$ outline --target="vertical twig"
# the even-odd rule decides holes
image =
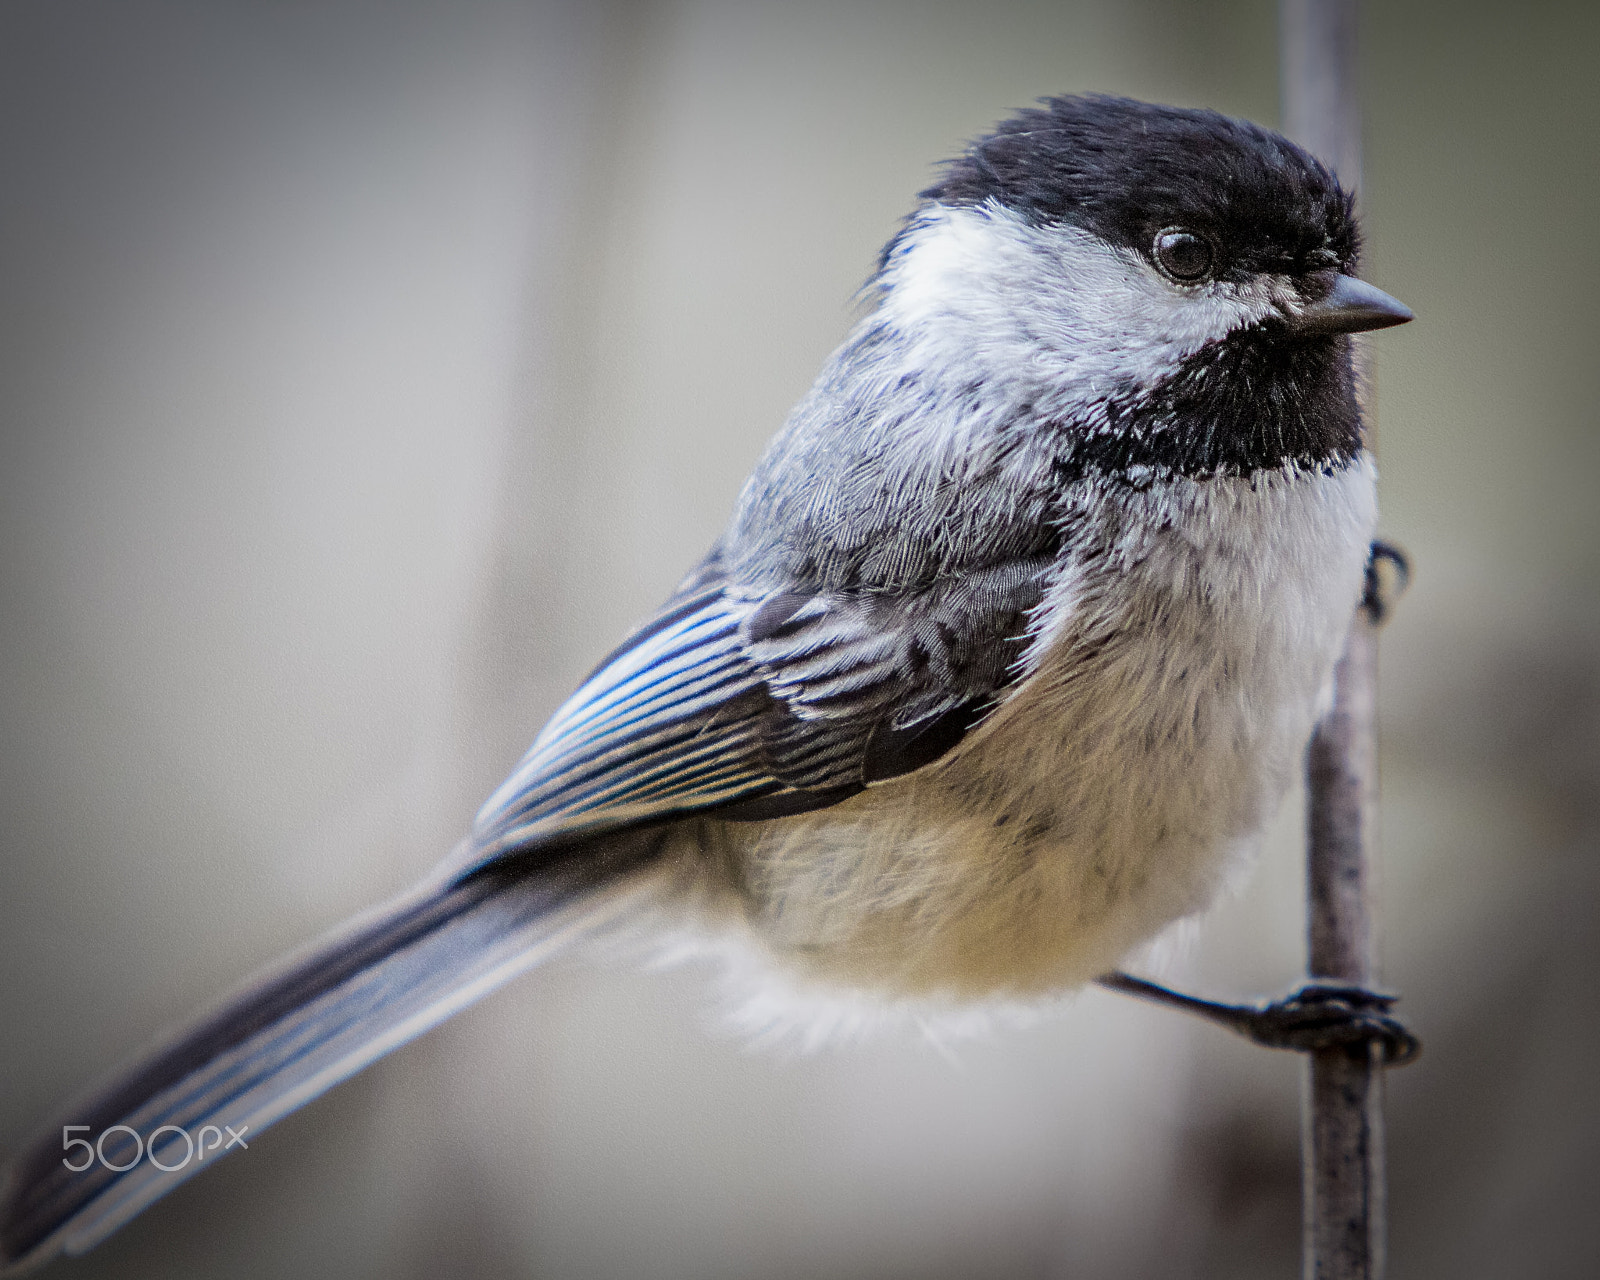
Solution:
[[[1359,610],[1335,676],[1335,705],[1313,736],[1308,759],[1308,892],[1310,975],[1366,986],[1372,981],[1372,943],[1368,902],[1376,787],[1375,694],[1376,622]],[[1382,1112],[1383,1078],[1379,1045],[1371,1042],[1354,1051],[1338,1048],[1311,1053],[1305,1104],[1304,1159],[1303,1273],[1307,1280],[1377,1280],[1383,1275],[1386,1219]],[[1356,84],[1357,0],[1281,0],[1281,69],[1285,132],[1333,167],[1348,190],[1360,181],[1360,123]]]
[[[1373,976],[1368,908],[1370,833],[1374,794],[1375,629],[1364,610],[1359,612],[1337,670],[1335,706],[1313,736],[1308,760],[1309,808],[1308,892],[1311,975],[1366,986]],[[1304,1136],[1303,1274],[1309,1280],[1380,1280],[1383,1274],[1386,1219],[1383,1116],[1383,1071],[1380,1045],[1372,1041],[1355,1049],[1335,1048],[1310,1053]]]

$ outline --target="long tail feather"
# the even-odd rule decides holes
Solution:
[[[547,956],[580,923],[593,919],[595,891],[653,851],[650,833],[633,831],[539,868],[493,866],[463,879],[432,884],[361,919],[335,938],[253,985],[158,1049],[72,1110],[21,1154],[0,1187],[0,1272],[29,1267],[61,1252],[82,1253],[232,1147]]]

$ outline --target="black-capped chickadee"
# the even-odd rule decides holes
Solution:
[[[64,1156],[59,1124],[14,1164],[0,1207],[0,1260],[20,1264],[87,1248],[202,1166],[229,1134],[253,1133],[535,962],[562,940],[625,916],[699,933],[795,990],[924,1009],[1039,997],[1091,981],[1170,923],[1201,908],[1282,799],[1320,709],[1362,585],[1376,514],[1373,462],[1363,443],[1348,334],[1409,320],[1405,307],[1355,276],[1358,236],[1350,197],[1314,158],[1270,131],[1219,115],[1103,97],[1063,97],[1017,114],[949,164],[884,250],[869,287],[872,305],[756,466],[723,537],[653,618],[627,638],[557,712],[446,865],[422,887],[255,985],[63,1117],[81,1142]]]

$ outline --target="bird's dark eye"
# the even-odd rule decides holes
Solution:
[[[1210,242],[1198,234],[1179,228],[1170,228],[1157,234],[1152,251],[1158,266],[1172,279],[1187,283],[1195,282],[1207,276],[1212,269],[1214,253]]]

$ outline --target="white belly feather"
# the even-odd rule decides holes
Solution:
[[[1110,552],[1109,577],[1072,572],[1055,582],[1040,613],[1035,668],[982,727],[935,767],[878,786],[833,808],[764,823],[708,823],[704,832],[738,890],[740,932],[763,959],[808,986],[841,984],[871,997],[959,1003],[988,997],[1026,998],[1086,982],[1176,919],[1201,909],[1281,801],[1325,699],[1332,667],[1359,596],[1375,511],[1373,464],[1365,458],[1336,475],[1273,472],[1246,479],[1177,481],[1138,491],[1118,486],[1086,498],[1086,528]]]

